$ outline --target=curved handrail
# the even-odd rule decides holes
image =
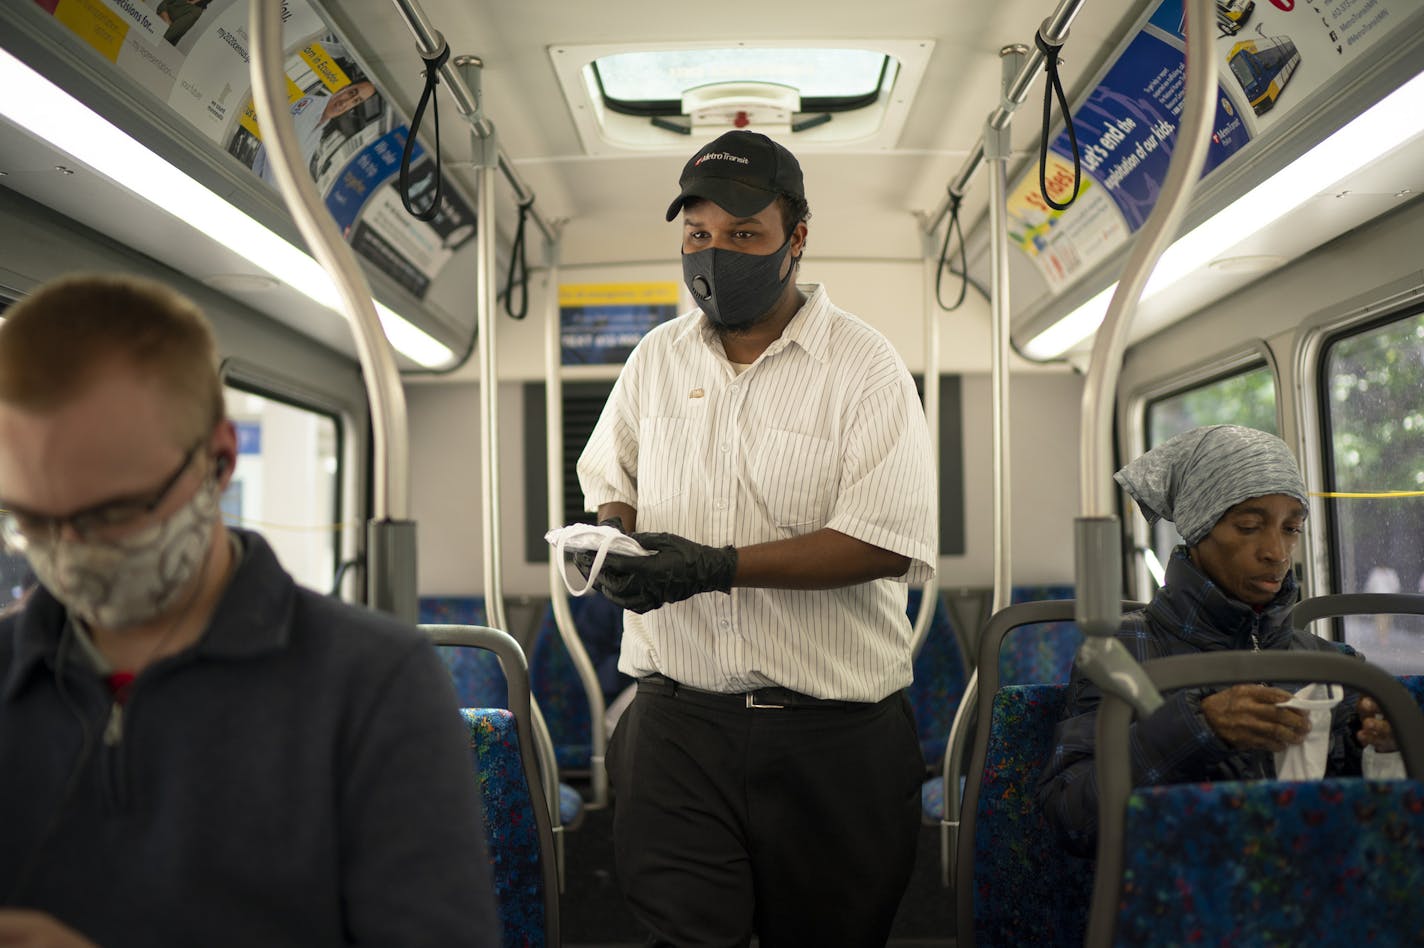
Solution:
[[[1081,408],[1080,489],[1081,515],[1076,524],[1077,595],[1080,608],[1077,620],[1086,637],[1078,656],[1081,669],[1100,689],[1129,698],[1145,715],[1160,705],[1162,699],[1115,638],[1116,624],[1113,607],[1121,598],[1121,538],[1114,510],[1114,485],[1111,478],[1112,410],[1127,334],[1141,294],[1159,258],[1177,232],[1210,145],[1217,100],[1217,68],[1214,41],[1212,0],[1185,0],[1187,44],[1185,101],[1166,178],[1151,214],[1134,241],[1122,275],[1094,342]]]
[[[1156,686],[1164,690],[1232,682],[1287,681],[1340,683],[1374,697],[1391,723],[1409,778],[1417,780],[1424,776],[1424,714],[1402,683],[1378,667],[1342,654],[1323,652],[1252,652],[1235,650],[1208,654],[1178,656],[1148,661],[1141,666]],[[1116,696],[1105,694],[1098,713],[1096,771],[1099,789],[1099,829],[1094,889],[1086,944],[1110,946],[1120,897],[1124,850],[1123,834],[1126,804],[1132,789],[1128,744],[1133,709]]]
[[[373,474],[372,515],[374,520],[406,520],[409,512],[409,452],[406,405],[396,363],[374,307],[369,286],[350,246],[343,240],[306,170],[288,101],[282,51],[281,0],[254,0],[250,9],[251,69],[254,103],[264,134],[270,162],[282,195],[312,253],[333,279],[352,327],[370,405],[373,434]]]
[[[544,909],[547,945],[560,945],[558,902],[560,889],[553,824],[535,745],[536,728],[533,719],[528,665],[522,649],[508,633],[495,628],[469,625],[420,625],[420,629],[434,645],[480,648],[494,653],[505,676],[509,707],[515,718],[522,765],[530,791],[531,804],[544,858],[540,861],[544,886]]]
[[[1292,628],[1304,630],[1310,623],[1326,618],[1339,618],[1348,615],[1424,615],[1424,594],[1390,593],[1352,593],[1326,595],[1302,600],[1295,605],[1289,615]]]

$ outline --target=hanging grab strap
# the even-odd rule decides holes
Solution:
[[[525,244],[526,222],[533,205],[533,199],[519,203],[519,217],[511,251],[506,282],[504,306],[507,313],[512,319],[521,320],[527,315],[528,303],[528,284],[529,274]],[[517,311],[513,304],[516,287],[519,291],[520,301]]]
[[[949,220],[939,259],[935,284],[936,302],[943,311],[951,312],[959,308],[965,300],[968,282],[966,248],[960,220],[960,208],[963,197],[950,190],[949,195]],[[943,276],[947,268],[947,261],[951,236],[957,229],[959,236],[959,247],[961,286],[958,297],[953,305],[945,305],[941,295],[941,287]]]
[[[1035,35],[1036,46],[1045,56],[1046,77],[1040,150],[1039,171],[1040,192],[1048,206],[1059,211],[1066,210],[1076,199],[1080,191],[1081,176],[1080,155],[1073,119],[1069,111],[1059,72],[1058,54],[1063,44],[1052,45],[1047,43],[1039,30]],[[1046,165],[1053,98],[1055,94],[1064,117],[1071,147],[1074,173],[1072,194],[1066,202],[1060,204],[1050,197],[1046,183]]]
[[[438,112],[438,98],[434,93],[439,81],[438,72],[449,58],[449,48],[446,44],[434,57],[422,57],[426,64],[424,88],[413,117],[403,152],[399,176],[399,188],[401,199],[406,211],[418,220],[432,221],[440,209],[443,173],[440,161],[440,130]],[[425,109],[428,103],[432,104],[435,138],[434,168],[435,184],[430,203],[422,210],[416,210],[410,199],[410,163]]]

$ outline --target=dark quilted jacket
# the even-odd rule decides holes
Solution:
[[[1171,557],[1165,583],[1145,609],[1124,615],[1118,638],[1138,661],[1226,649],[1252,649],[1252,631],[1261,650],[1353,650],[1289,628],[1287,616],[1298,594],[1294,577],[1289,575],[1274,600],[1260,613],[1227,595],[1191,563],[1183,546]],[[1273,778],[1274,756],[1267,751],[1232,751],[1209,728],[1199,708],[1201,699],[1216,689],[1185,689],[1167,694],[1165,704],[1148,719],[1133,724],[1129,735],[1134,785]],[[1037,799],[1069,850],[1091,857],[1096,840],[1098,793],[1094,763],[1097,708],[1102,694],[1075,666],[1063,715],[1057,728],[1054,753],[1040,780]],[[1346,699],[1335,707],[1327,772],[1333,776],[1360,773],[1360,748],[1349,728],[1357,695],[1347,692]],[[1294,692],[1300,683],[1271,683]]]

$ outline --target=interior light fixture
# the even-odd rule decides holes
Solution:
[[[338,290],[329,275],[312,257],[277,235],[103,118],[8,52],[0,48],[0,87],[8,90],[0,99],[0,115],[183,222],[201,222],[200,230],[272,276],[316,302],[343,315]],[[450,349],[378,301],[373,301],[386,335],[394,348],[425,367],[441,367],[455,360]]]
[[[1212,260],[1334,186],[1364,166],[1424,132],[1424,110],[1417,105],[1424,94],[1424,73],[1420,73],[1246,194],[1174,242],[1160,258],[1142,293],[1146,301],[1210,264]],[[1037,360],[1057,357],[1092,334],[1103,322],[1116,282],[1027,342],[1024,352]]]

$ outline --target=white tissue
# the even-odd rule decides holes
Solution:
[[[559,564],[563,567],[565,550],[596,552],[586,584],[579,590],[570,583],[566,569],[561,568],[564,584],[571,594],[577,597],[585,595],[592,589],[594,579],[600,574],[607,553],[637,556],[650,556],[657,552],[645,549],[636,540],[614,527],[607,525],[572,524],[547,531],[545,540],[554,548]]]
[[[1330,740],[1332,709],[1344,696],[1339,686],[1316,683],[1307,685],[1296,692],[1293,698],[1280,703],[1279,707],[1295,708],[1305,712],[1309,718],[1311,729],[1304,741],[1275,754],[1276,777],[1280,780],[1316,780],[1323,777],[1326,769]]]
[[[1372,746],[1366,746],[1363,751],[1362,764],[1362,771],[1364,779],[1379,780],[1405,779],[1406,775],[1401,753],[1397,751],[1393,752],[1379,752]]]

